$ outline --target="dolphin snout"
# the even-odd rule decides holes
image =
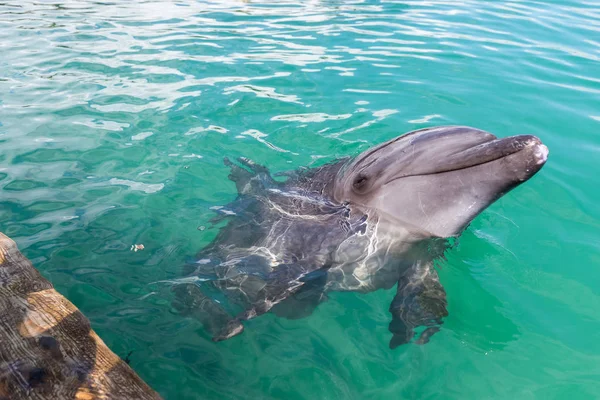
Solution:
[[[534,136],[527,135],[522,137],[528,138],[524,141],[523,149],[530,150],[532,156],[536,162],[537,165],[541,165],[545,163],[549,154],[549,150],[547,146],[542,143],[538,137]]]
[[[538,138],[534,138],[537,139],[531,143],[531,145],[534,149],[533,151],[533,155],[536,161],[536,164],[541,166],[542,165],[546,162],[548,157],[549,151],[548,147],[541,142]]]
[[[506,158],[512,168],[508,168],[508,171],[512,170],[515,174],[519,181],[524,181],[530,178],[540,170],[546,162],[548,157],[549,151],[546,145],[543,144],[540,139],[535,136],[527,135],[519,136],[514,138],[518,140],[514,142],[518,149],[516,152]]]

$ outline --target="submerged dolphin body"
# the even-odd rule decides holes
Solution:
[[[447,313],[445,293],[432,262],[445,251],[446,238],[457,237],[477,215],[501,196],[533,176],[545,163],[548,151],[538,138],[526,135],[499,139],[489,133],[469,127],[448,126],[418,130],[398,137],[366,151],[352,159],[338,160],[316,168],[291,173],[285,182],[275,181],[266,168],[243,158],[238,164],[225,161],[231,169],[229,177],[236,184],[239,194],[236,200],[223,209],[227,223],[212,242],[198,256],[197,262],[187,266],[186,276],[195,278],[195,282],[183,281],[175,287],[177,308],[198,318],[217,341],[227,339],[243,331],[242,322],[270,311],[290,319],[309,315],[330,291],[350,291],[367,292],[397,285],[397,292],[390,306],[392,318],[389,328],[393,335],[390,344],[392,348],[412,340],[420,330],[417,342],[424,343],[438,330]]]

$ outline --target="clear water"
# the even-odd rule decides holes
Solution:
[[[132,367],[167,399],[283,399],[426,399],[587,399],[600,397],[600,212],[597,206],[600,194],[600,9],[596,0],[504,1],[214,1],[51,1],[3,1],[0,11],[0,230],[13,237],[46,277],[91,319],[93,327],[122,358],[132,349]],[[221,158],[247,156],[279,172],[353,153],[412,129],[444,124],[467,124],[504,136],[527,133],[539,136],[550,148],[550,160],[541,173],[476,218],[439,272],[448,294],[450,314],[441,331],[425,346],[407,345],[390,352],[387,309],[394,293],[382,291],[367,295],[335,294],[308,319],[291,321],[267,315],[249,322],[244,335],[214,345],[198,322],[178,316],[161,294],[159,281],[177,278],[181,265],[213,237],[213,229],[199,230],[213,214],[210,208],[230,201],[236,195]],[[143,251],[131,251],[132,244],[144,244]]]

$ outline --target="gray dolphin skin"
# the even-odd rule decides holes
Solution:
[[[268,312],[287,318],[307,317],[333,291],[368,292],[397,286],[396,294],[390,306],[391,349],[408,342],[425,343],[439,330],[447,311],[446,295],[433,264],[447,250],[450,238],[457,237],[478,214],[499,198],[537,173],[547,161],[548,149],[534,136],[524,135],[499,139],[494,135],[474,128],[459,126],[443,126],[410,132],[365,151],[354,158],[337,160],[322,166],[288,173],[285,180],[275,180],[266,168],[243,158],[234,163],[226,159],[224,163],[232,169],[229,178],[237,185],[238,199],[218,210],[222,213],[212,221],[222,226],[214,240],[185,269],[186,278],[179,280],[174,287],[176,295],[175,305],[181,312],[199,319],[215,341],[227,339],[244,331],[243,322]]]

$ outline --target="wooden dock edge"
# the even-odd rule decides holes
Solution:
[[[29,260],[20,253],[14,241],[0,232],[0,400],[35,399],[67,399],[84,400],[107,399],[160,399],[159,395],[148,386],[127,364],[111,351],[91,328],[89,320],[69,301],[55,290],[50,282],[37,271]]]

